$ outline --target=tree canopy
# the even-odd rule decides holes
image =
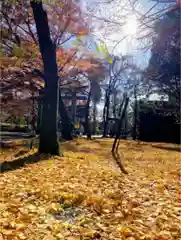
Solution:
[[[175,102],[175,106],[177,106],[177,110],[180,102],[180,101],[180,6],[172,9],[165,14],[164,15],[161,20],[157,21],[155,28],[156,33],[153,42],[153,46],[151,50],[151,56],[148,67],[146,71],[147,77],[151,80],[156,83],[159,88],[161,92],[166,94],[169,96],[170,100]]]

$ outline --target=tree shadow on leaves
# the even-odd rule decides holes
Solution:
[[[31,154],[27,156],[23,156],[18,158],[16,158],[10,161],[5,161],[1,163],[0,164],[0,173],[11,171],[18,169],[26,165],[26,164],[30,164],[35,163],[41,160],[42,158],[42,160],[46,160],[48,159],[48,155],[47,158],[45,156],[41,156],[38,152]]]
[[[69,142],[71,143],[67,143],[62,146],[64,151],[78,152],[79,152],[78,147],[77,148],[76,144]]]
[[[173,151],[180,152],[181,154],[181,147],[177,146],[178,147],[174,147],[160,146],[153,146],[151,147],[156,148],[164,150]]]

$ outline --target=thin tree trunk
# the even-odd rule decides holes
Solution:
[[[125,117],[124,117],[122,125],[123,126],[122,130],[123,128],[122,135],[122,139],[127,139],[127,110],[125,113]]]
[[[107,96],[108,90],[106,90],[105,98],[105,102],[103,112],[103,137],[106,137],[106,118],[107,104]]]
[[[114,94],[113,99],[113,115],[116,120],[116,104],[117,106],[116,99],[116,94]]]
[[[61,120],[62,126],[61,130],[62,136],[63,139],[67,140],[71,140],[74,138],[72,137],[73,125],[69,117],[63,101],[61,95],[60,91],[59,93],[59,113]]]
[[[91,139],[91,131],[90,127],[89,112],[90,105],[91,95],[91,90],[89,93],[87,102],[86,107],[85,123],[85,134],[87,135],[87,139]]]
[[[105,137],[105,128],[106,114],[106,102],[105,102],[103,110],[103,137]],[[106,100],[105,99],[105,101],[106,101]]]
[[[136,136],[137,122],[137,100],[135,100],[134,107],[134,118],[133,131],[133,140],[136,140]]]
[[[125,117],[125,122],[124,131],[125,135],[124,138],[127,139],[128,133],[128,113],[126,110]]]
[[[76,120],[76,91],[73,91],[72,96],[72,121],[75,126]]]
[[[104,124],[103,137],[106,137],[107,136],[107,132],[108,128],[107,130],[108,126],[109,118],[109,114],[110,100],[110,94],[108,90],[106,94],[105,107],[103,108],[105,108],[104,112],[105,111],[104,115],[105,114]]]
[[[122,111],[123,113],[123,108],[122,110],[126,97],[125,93],[124,95],[123,93],[123,98],[121,103],[119,107],[118,114],[118,119],[116,119],[115,124],[114,122],[115,125],[114,130],[114,134],[115,136],[118,130],[118,127],[121,115]]]
[[[123,99],[119,107],[118,116],[119,117],[121,117],[121,114],[123,106],[125,99],[124,95],[123,98]]]
[[[97,112],[96,103],[94,103],[93,110],[93,134],[97,133],[96,132],[96,116]]]
[[[42,111],[42,100],[40,99],[38,100],[38,104],[37,119],[37,124],[36,133],[39,134],[40,132],[41,125]]]
[[[56,47],[51,40],[49,27],[48,22],[47,14],[43,8],[42,1],[36,1],[32,0],[31,3],[36,26],[39,43],[40,51],[42,57],[44,69],[45,81],[45,89],[43,99],[42,122],[41,121],[40,137],[39,152],[43,153],[47,153],[55,155],[59,155],[59,146],[57,132],[57,127],[58,121],[57,117],[58,109],[58,90],[59,88],[58,71],[56,59]]]
[[[120,137],[120,132],[122,125],[123,120],[125,117],[125,115],[127,108],[129,100],[128,96],[125,101],[125,104],[124,103],[124,99],[123,100],[122,104],[121,104],[122,106],[124,104],[124,106],[121,116],[119,121],[117,130],[114,142],[112,147],[112,151],[113,153],[116,148],[117,141]]]
[[[137,136],[137,123],[138,113],[138,109],[137,94],[137,90],[135,85],[134,94],[135,101],[134,106],[134,116],[133,131],[133,140],[136,140]]]
[[[120,118],[117,130],[115,140],[114,138],[114,142],[112,146],[112,155],[117,164],[121,170],[124,174],[128,174],[128,173],[124,167],[123,162],[122,164],[122,159],[119,154],[118,149],[120,141],[120,132],[122,124],[122,120],[124,119],[128,104],[129,100],[128,96],[125,100],[125,98],[123,98],[123,102],[122,102],[124,105],[124,107]],[[125,101],[125,105],[124,103]]]

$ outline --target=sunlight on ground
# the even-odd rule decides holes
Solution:
[[[87,141],[83,139],[78,139],[68,143],[61,144],[61,148],[64,153],[64,157],[53,157],[48,160],[28,165],[20,169],[2,173],[0,177],[0,229],[5,239],[51,240],[62,239],[72,240],[91,239],[96,239],[159,240],[169,240],[180,239],[181,228],[179,224],[181,220],[180,215],[179,201],[181,200],[179,194],[179,176],[180,178],[179,165],[180,153],[172,149],[179,146],[170,144],[142,143],[139,144],[132,141],[121,141],[119,150],[122,155],[124,165],[129,174],[123,175],[110,154],[111,145],[113,140],[108,139]]]

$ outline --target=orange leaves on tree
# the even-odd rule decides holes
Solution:
[[[31,75],[31,71],[38,67],[42,72],[42,60],[39,51],[37,35],[31,8],[29,2],[25,0],[25,3],[17,2],[14,4],[5,4],[0,14],[3,24],[3,29],[1,29],[2,35],[2,42],[0,54],[0,59],[3,76],[2,78],[3,82],[3,97],[5,97],[4,106],[11,104],[11,110],[23,104],[28,110],[28,105],[30,102],[20,104],[20,99],[12,98],[13,94],[7,95],[15,89],[19,92],[26,92],[28,98],[32,90],[32,85],[37,87],[35,92],[38,92],[40,86],[43,87],[42,81],[40,79],[36,79]],[[80,62],[76,54],[79,50],[78,48],[64,49],[61,44],[69,40],[73,36],[85,36],[88,32],[87,21],[83,15],[80,2],[72,0],[57,0],[55,1],[44,2],[44,6],[47,12],[52,40],[57,46],[57,64],[59,69],[63,67],[63,71],[58,74],[62,77],[69,74],[71,69],[75,67],[82,71],[91,68],[91,63],[87,60],[81,60]],[[17,67],[18,71],[12,68]],[[11,22],[7,20],[11,18]],[[81,45],[81,40],[79,45]]]
[[[75,31],[76,35],[80,36],[84,36],[88,34],[88,29],[84,28],[79,28],[77,31],[76,33]]]
[[[47,7],[48,11],[49,24],[53,38],[57,41],[59,38],[63,41],[70,37],[71,36],[64,36],[68,34],[68,35],[73,34],[73,35],[82,36],[87,34],[88,32],[88,28],[87,23],[85,17],[83,17],[82,10],[80,6],[81,5],[79,1],[71,1],[73,0],[64,1],[66,0],[60,1],[59,0],[54,3],[53,2]]]

